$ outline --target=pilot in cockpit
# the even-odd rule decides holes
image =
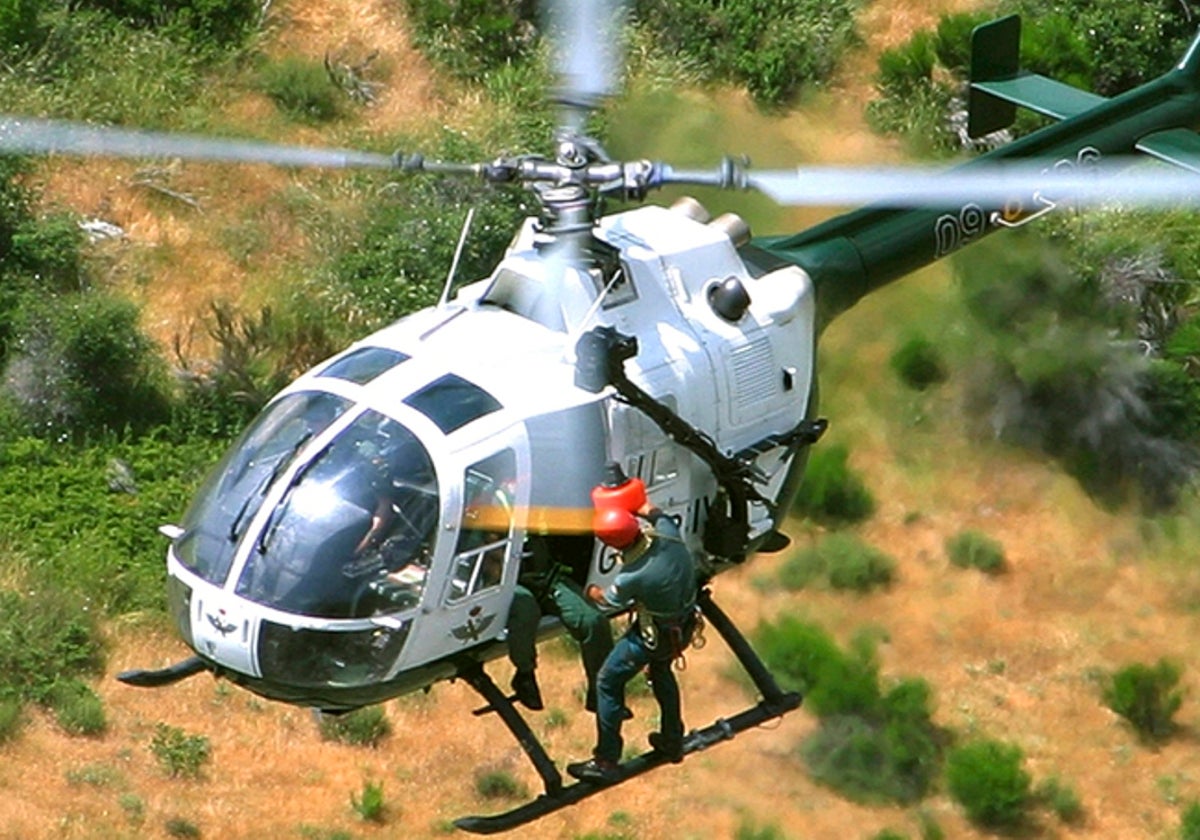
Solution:
[[[384,439],[381,446],[373,441],[365,441],[359,444],[360,451],[367,455],[374,471],[370,485],[374,500],[369,526],[354,549],[354,562],[375,567],[380,563],[388,581],[420,591],[427,570],[439,505],[432,466],[420,446],[409,442]]]

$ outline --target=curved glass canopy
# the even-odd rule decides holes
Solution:
[[[397,421],[367,409],[294,474],[277,507],[271,512],[251,549],[236,587],[236,593],[260,604],[288,612],[324,618],[362,618],[412,607],[419,601],[434,548],[440,505],[437,481],[429,454],[414,434]]]

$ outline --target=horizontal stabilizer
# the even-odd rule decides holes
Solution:
[[[1136,149],[1157,159],[1192,172],[1200,173],[1200,134],[1187,129],[1175,128],[1152,133],[1140,139],[1136,144]]]
[[[1091,109],[1107,101],[1105,97],[1035,74],[1024,74],[1007,81],[973,82],[971,87],[987,94],[1057,120],[1065,119]]]

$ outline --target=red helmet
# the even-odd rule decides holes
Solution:
[[[596,510],[593,519],[593,529],[597,537],[606,544],[619,550],[629,547],[636,541],[641,532],[640,526],[636,517],[627,510],[617,507],[606,507]]]

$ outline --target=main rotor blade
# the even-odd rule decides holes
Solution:
[[[556,97],[563,106],[560,122],[563,128],[573,132],[581,132],[588,112],[597,106],[600,100],[613,92],[621,59],[621,27],[624,3],[619,0],[557,0],[548,7],[548,18],[554,42],[555,67],[558,78]]]
[[[220,139],[193,135],[143,131],[97,126],[65,121],[11,117],[0,117],[0,154],[61,154],[134,158],[178,157],[190,160],[259,163],[298,167],[353,168],[395,168],[393,156],[352,150],[281,145],[249,140]]]
[[[1061,202],[1085,206],[1120,203],[1159,208],[1200,205],[1200,174],[1168,168],[1139,157],[1099,162],[1082,167],[1047,168],[1045,163],[1031,161],[981,162],[947,170],[924,167],[804,167],[790,171],[747,172],[744,185],[759,190],[781,204],[799,206],[853,206],[863,204],[890,207],[946,209],[973,204],[997,208],[1014,205],[1027,214]]]

